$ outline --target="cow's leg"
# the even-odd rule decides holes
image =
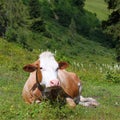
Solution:
[[[74,99],[74,100],[76,104],[80,104],[80,105],[88,107],[91,106],[98,106],[99,104],[96,100],[90,97],[84,98],[86,97],[81,96],[82,89],[82,85],[79,83],[78,82],[79,91],[79,95],[75,98]]]
[[[32,89],[30,92],[31,96],[31,100],[32,102],[30,103],[40,103],[42,99],[42,95],[40,90],[37,88],[36,89],[32,91]]]
[[[82,91],[82,87],[81,83],[78,83],[78,87],[79,91],[78,97],[77,95],[74,99],[74,102],[77,104],[79,104],[80,100],[80,96]]]
[[[86,98],[85,98],[82,96],[80,96],[80,100],[79,104],[83,106],[89,107],[90,106],[95,106],[95,107],[99,105],[99,103],[94,99],[90,97]]]
[[[75,107],[76,105],[76,104],[72,98],[68,97],[66,99],[67,104],[71,107]]]
[[[74,98],[75,103],[78,104],[80,102],[80,98],[82,91],[82,84],[80,82],[78,83],[79,95],[78,96]]]
[[[33,103],[33,101],[34,101],[32,92],[27,89],[23,89],[22,96],[25,102],[29,104]]]

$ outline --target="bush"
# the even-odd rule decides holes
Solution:
[[[15,28],[17,29],[10,27],[9,27],[6,32],[5,36],[9,42],[16,42],[22,45],[22,47],[28,49],[29,51],[33,51],[32,50],[30,47],[27,42],[30,38],[31,40],[31,33],[29,31],[24,28]]]
[[[11,27],[8,27],[6,32],[5,35],[8,41],[13,42],[14,41],[15,42],[17,37],[17,33],[15,29]]]
[[[58,22],[63,26],[68,27],[71,21],[71,15],[68,14],[68,12],[66,12],[63,10],[60,10],[56,11],[56,12],[59,17]]]
[[[117,73],[112,71],[108,71],[106,74],[106,80],[113,83],[120,83],[120,74]]]
[[[39,1],[40,0],[29,0],[29,13],[31,18],[39,18],[41,15],[41,5]]]
[[[57,15],[59,19],[58,20],[59,23],[63,26],[68,27],[71,22],[71,18],[72,18],[74,14],[73,11],[73,6],[69,0],[69,2],[64,0],[62,0],[57,3],[55,5],[54,11]]]
[[[30,28],[31,28],[32,31],[37,32],[45,32],[45,25],[43,20],[37,20],[33,22]]]
[[[90,35],[90,31],[100,26],[100,22],[99,21],[96,17],[96,15],[87,11],[83,11],[85,12],[79,12],[78,16],[75,16],[75,20],[77,28],[77,32],[81,34],[81,33],[86,36],[89,36]]]

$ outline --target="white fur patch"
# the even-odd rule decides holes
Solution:
[[[40,60],[40,66],[42,69],[41,68],[42,76],[42,80],[41,84],[43,84],[47,87],[50,87],[50,80],[56,80],[57,78],[57,71],[56,71],[58,67],[58,64],[54,57],[54,54],[48,51],[41,53],[39,57],[41,58],[39,58]]]
[[[58,68],[58,64],[54,57],[54,54],[50,52],[46,51],[48,52],[42,52],[44,53],[40,54],[40,67],[41,67],[45,69],[50,68],[50,69],[54,69]]]

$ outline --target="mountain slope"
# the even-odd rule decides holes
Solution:
[[[40,53],[41,52],[45,50],[49,50],[53,52],[55,52],[56,50],[57,59],[62,60],[66,60],[70,62],[73,61],[79,62],[83,62],[104,63],[110,63],[115,62],[115,53],[112,49],[101,46],[101,44],[100,43],[88,40],[79,35],[76,35],[74,39],[77,39],[77,42],[72,44],[68,46],[64,45],[64,41],[61,45],[61,40],[59,46],[58,45],[55,50],[54,47],[55,49],[54,43],[53,43],[53,47],[52,45],[51,48],[46,49],[42,49],[44,48],[39,42],[35,41],[31,44],[33,49],[33,51],[32,52],[22,48],[21,47],[19,44],[14,43],[10,43],[3,39],[0,39],[0,57],[1,61],[0,62],[1,64],[5,62],[3,61],[6,60],[6,64],[10,63],[9,62],[9,60],[14,63],[18,64],[22,64],[25,63],[25,60],[31,61],[36,59]],[[66,38],[69,37],[64,35],[63,34],[63,39],[67,41],[65,42],[69,42],[66,40],[71,38]],[[50,42],[54,42],[54,39],[53,41]],[[36,44],[33,43],[36,42]],[[47,43],[42,43],[45,44]],[[42,42],[44,42],[43,40]]]
[[[103,1],[105,0],[86,0],[85,5],[85,7],[84,8],[89,11],[96,14],[97,18],[101,20],[102,22],[102,20],[106,20],[107,19],[109,14],[110,14],[110,11],[108,11],[107,6],[107,4]]]

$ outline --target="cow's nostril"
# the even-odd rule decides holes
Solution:
[[[59,86],[59,84],[60,84],[58,80],[51,80],[50,83],[51,86]]]
[[[50,81],[51,85],[54,85],[54,82],[52,81]]]

